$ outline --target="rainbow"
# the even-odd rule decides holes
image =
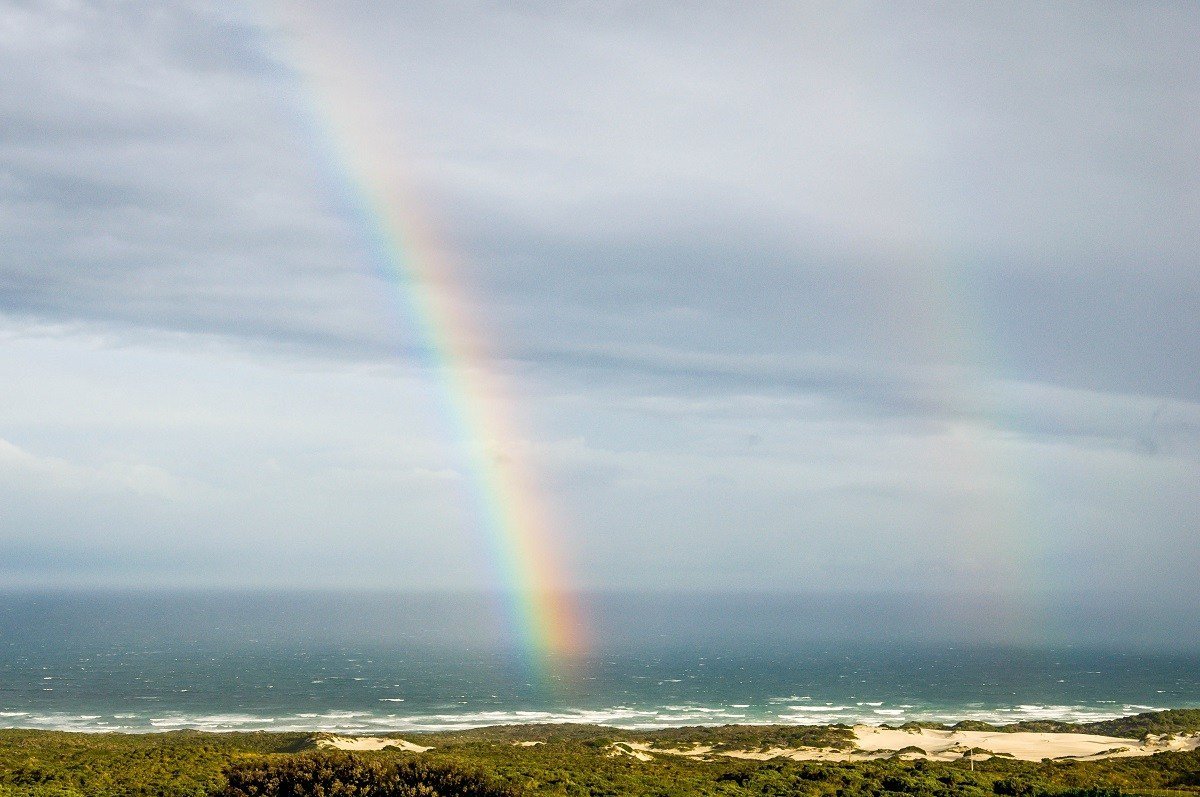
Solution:
[[[558,526],[522,454],[522,438],[512,420],[512,404],[503,385],[495,357],[471,315],[474,305],[446,247],[423,221],[417,205],[404,190],[408,182],[400,164],[395,125],[382,122],[370,112],[381,105],[379,98],[367,96],[363,72],[349,69],[342,52],[336,57],[324,44],[320,27],[297,19],[298,8],[288,7],[282,45],[312,107],[309,125],[323,141],[321,156],[332,158],[353,206],[361,233],[369,243],[378,273],[416,332],[420,350],[440,389],[444,419],[458,446],[469,488],[472,513],[501,583],[509,628],[531,672],[545,680],[563,672],[562,667],[584,650],[585,636],[579,610],[570,593],[571,584],[556,544]]]

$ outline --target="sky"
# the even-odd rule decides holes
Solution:
[[[419,287],[381,272],[363,179],[329,102],[371,118],[384,134],[366,170],[394,185],[431,244],[415,255],[454,265],[450,288],[492,352],[478,367],[503,383],[517,432],[494,455],[525,460],[552,507],[566,584],[585,589],[1116,591],[1196,595],[1200,550],[1200,270],[1196,258],[1200,212],[1200,8],[1193,4],[429,3],[24,2],[0,4],[0,586],[494,588],[503,577],[483,545],[460,441],[446,429],[441,388],[405,299]]]

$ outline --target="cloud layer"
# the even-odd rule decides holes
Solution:
[[[322,5],[272,12],[181,1],[143,13],[99,3],[19,3],[0,10],[0,375],[0,491],[6,498],[0,583],[224,583],[479,587],[496,579],[479,551],[454,444],[440,424],[437,392],[391,284],[377,275],[359,196],[310,81],[318,77],[350,91],[396,134],[395,157],[441,243],[461,266],[466,308],[496,341],[498,371],[514,392],[528,450],[559,508],[577,584],[603,587],[1060,588],[1180,586],[1200,566],[1194,532],[1200,453],[1200,279],[1194,260],[1200,193],[1194,108],[1200,92],[1200,16],[1192,6],[898,9],[886,5],[632,6]]]

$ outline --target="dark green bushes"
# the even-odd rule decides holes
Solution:
[[[479,773],[444,763],[430,763],[413,759],[369,758],[346,753],[309,753],[287,758],[262,759],[235,764],[227,773],[228,785],[219,793],[221,797],[517,797],[518,792]]]
[[[997,795],[1004,797],[1031,797],[1035,794],[1036,790],[1031,784],[1011,779],[1001,779],[993,782],[993,792]]]
[[[1200,731],[1200,709],[1176,709],[1158,712],[1150,712],[1104,721],[1085,724],[1086,732],[1114,736],[1140,739],[1149,734],[1161,735]]]

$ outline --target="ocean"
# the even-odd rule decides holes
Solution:
[[[101,731],[233,730],[432,731],[509,723],[590,722],[637,728],[730,723],[901,723],[912,720],[1006,722],[1029,719],[1095,720],[1165,708],[1200,707],[1200,654],[1189,626],[1158,627],[1159,645],[1138,618],[1082,609],[1039,617],[1039,634],[1025,633],[1010,612],[947,611],[944,597],[755,595],[596,595],[588,597],[592,647],[584,659],[549,683],[535,676],[522,651],[512,647],[494,597],[450,594],[207,592],[203,593],[65,592],[0,594],[0,727]]]

